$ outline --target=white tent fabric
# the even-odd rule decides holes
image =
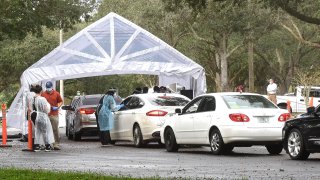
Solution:
[[[84,29],[66,41],[61,45],[45,56],[26,70],[24,72],[21,77],[21,88],[14,100],[10,108],[8,115],[8,125],[12,127],[21,128],[21,123],[25,118],[25,98],[26,94],[29,90],[29,85],[33,83],[37,83],[50,80],[54,81],[58,80],[97,76],[121,74],[142,74],[159,75],[159,86],[166,86],[173,83],[178,83],[188,89],[193,89],[196,96],[206,92],[206,81],[204,68],[179,52],[152,34],[126,19],[114,13],[110,13]]]

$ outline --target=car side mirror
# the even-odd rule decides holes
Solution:
[[[62,106],[61,109],[66,110],[74,111],[74,109],[69,105],[65,106]]]
[[[312,106],[307,108],[307,112],[308,114],[312,114],[315,113],[315,108],[316,107]]]
[[[180,108],[176,108],[178,109],[175,109],[175,113],[180,114],[182,114],[182,110]]]
[[[140,108],[144,106],[144,103],[142,102],[140,102],[138,107]]]

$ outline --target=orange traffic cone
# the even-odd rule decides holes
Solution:
[[[6,104],[2,104],[2,144],[0,144],[0,147],[12,147],[12,145],[8,145],[7,142],[7,132],[6,117]]]

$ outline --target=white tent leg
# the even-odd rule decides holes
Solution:
[[[65,117],[66,111],[62,110],[59,110],[59,127],[65,127],[66,125],[66,121]],[[60,94],[62,98],[63,102],[64,105],[64,81],[62,80],[60,80]],[[63,43],[63,29],[60,29],[59,37],[60,43],[61,46]]]

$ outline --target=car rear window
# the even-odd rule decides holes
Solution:
[[[160,96],[156,97],[148,97],[148,101],[153,105],[158,106],[185,106],[189,101],[188,99],[180,97],[170,96]]]
[[[97,97],[89,97],[83,98],[83,103],[81,104],[86,105],[98,105],[99,103],[99,101],[101,97],[99,96]]]
[[[277,107],[263,96],[253,95],[225,95],[221,97],[223,98],[229,109],[246,109],[265,108],[272,108],[276,109]]]

